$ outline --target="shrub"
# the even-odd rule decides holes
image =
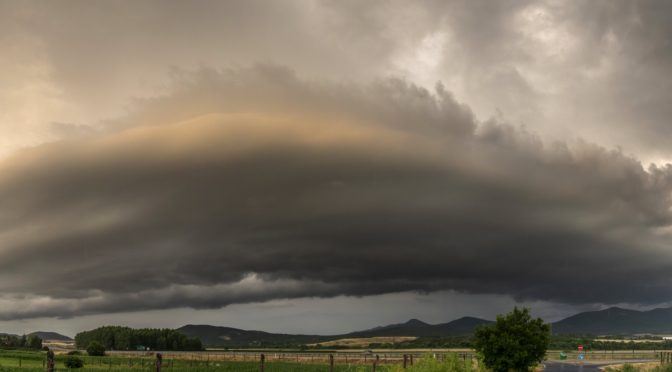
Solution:
[[[64,362],[65,366],[70,369],[76,369],[81,368],[85,365],[84,364],[83,360],[75,356],[71,355],[67,356]]]
[[[67,355],[81,355],[82,353],[78,350],[72,350],[67,353]]]
[[[86,350],[89,356],[104,356],[105,354],[105,347],[97,341],[93,341],[87,346]]]
[[[515,309],[505,316],[498,316],[495,324],[478,328],[476,332],[474,345],[476,350],[481,354],[484,365],[495,372],[506,372],[510,370],[527,371],[533,366],[541,362],[545,356],[550,340],[550,326],[544,323],[540,318],[532,319],[527,309]]]

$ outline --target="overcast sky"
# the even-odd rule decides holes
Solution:
[[[531,307],[534,314],[552,321],[579,311],[617,305],[645,309],[672,303],[672,122],[672,3],[665,1],[125,1],[48,1],[0,0],[0,319],[0,332],[59,331],[71,334],[105,324],[163,327],[200,323],[285,332],[338,333],[416,318],[435,323],[470,315],[492,318],[517,304]]]

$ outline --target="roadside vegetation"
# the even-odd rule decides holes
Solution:
[[[474,345],[477,352],[481,355],[484,366],[495,372],[522,371],[528,371],[543,361],[550,342],[550,326],[540,318],[534,319],[530,316],[528,309],[521,309],[515,308],[511,313],[498,316],[495,324],[481,327],[476,330]]]

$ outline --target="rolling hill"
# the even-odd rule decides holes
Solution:
[[[477,326],[492,322],[478,318],[466,317],[446,323],[432,325],[413,318],[407,322],[378,327],[366,330],[337,335],[324,336],[316,335],[302,335],[280,334],[258,331],[249,331],[235,328],[206,325],[186,325],[176,330],[188,336],[200,338],[204,345],[233,347],[234,346],[243,346],[293,344],[306,344],[317,343],[341,339],[405,336],[424,337],[445,337],[470,335]]]
[[[228,327],[224,327],[208,325],[186,325],[177,329],[177,331],[189,337],[198,337],[204,345],[213,346],[249,346],[273,344],[302,344],[315,343],[330,340],[330,336],[303,335],[281,334],[258,331],[251,331]]]
[[[659,334],[672,333],[672,308],[659,308],[647,311],[642,311],[632,310],[615,307],[602,310],[579,313],[552,324],[552,330],[554,334],[610,335],[625,335],[647,333]]]
[[[425,337],[440,337],[463,336],[471,335],[476,327],[485,324],[493,323],[487,320],[471,317],[464,317],[450,322],[433,325],[426,323],[416,319],[412,319],[404,323],[390,325],[357,332],[349,333],[341,336],[350,338],[361,337],[406,336]]]
[[[69,337],[55,332],[37,331],[29,334],[27,335],[33,335],[38,337],[44,341],[74,341],[73,339]]]
[[[204,325],[187,325],[177,330],[190,337],[198,337],[205,345],[230,347],[241,346],[296,344],[311,344],[343,339],[386,337],[452,337],[472,335],[476,327],[493,322],[473,317],[464,317],[446,323],[436,324],[429,324],[417,319],[412,319],[406,322],[381,326],[361,331],[329,336],[280,334],[258,331],[249,331],[235,328]],[[613,307],[598,311],[582,312],[551,324],[553,335],[629,335],[646,333],[655,334],[672,334],[672,308],[660,308],[647,311],[641,311]]]

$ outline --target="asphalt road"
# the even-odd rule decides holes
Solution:
[[[545,372],[598,372],[600,367],[606,364],[581,364],[567,363],[553,362],[545,363]]]

